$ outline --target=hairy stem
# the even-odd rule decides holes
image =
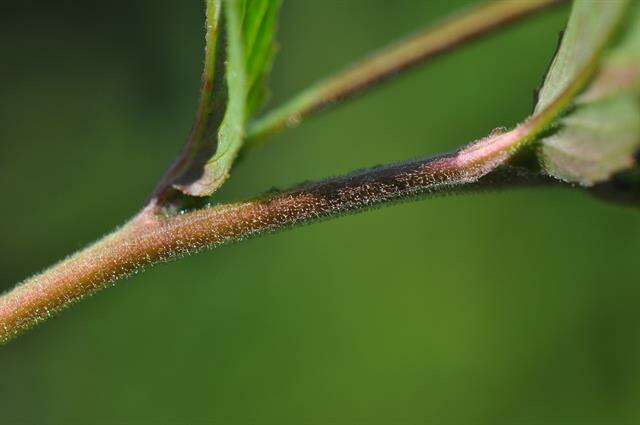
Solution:
[[[592,77],[603,48],[597,48],[587,57],[580,69],[573,73],[571,81],[551,97],[545,107],[511,131],[494,133],[452,154],[367,170],[243,202],[201,209],[181,215],[163,215],[154,200],[135,217],[119,230],[38,275],[28,279],[0,297],[0,344],[76,301],[146,266],[200,250],[324,218],[362,211],[373,206],[391,203],[401,199],[414,199],[425,195],[533,184],[561,184],[556,181],[513,165],[518,149],[531,142],[561,114]],[[542,0],[531,0],[529,4],[543,4]]]
[[[82,298],[146,266],[223,244],[325,218],[338,216],[403,199],[414,199],[424,195],[432,195],[510,186],[538,184],[553,184],[552,180],[512,167],[505,167],[487,174],[488,163],[493,163],[503,155],[487,145],[480,149],[476,148],[449,155],[373,169],[296,188],[292,190],[244,202],[207,208],[181,215],[166,217],[159,216],[150,209],[145,209],[129,223],[109,236],[24,282],[0,298],[0,343],[4,343],[41,321]]]
[[[578,78],[566,91],[544,110],[508,132],[496,132],[452,154],[373,169],[305,186],[242,203],[206,208],[181,215],[165,216],[159,214],[155,204],[151,203],[129,223],[119,230],[40,274],[29,279],[0,297],[0,343],[3,343],[72,303],[145,266],[210,247],[320,219],[364,210],[373,206],[422,195],[466,191],[486,187],[494,188],[549,180],[545,177],[533,177],[528,173],[512,172],[519,169],[505,168],[518,148],[541,131],[560,113],[582,84]]]
[[[256,141],[289,126],[295,126],[304,118],[339,102],[353,97],[384,81],[470,41],[504,27],[534,13],[554,5],[560,4],[567,0],[523,0],[513,1],[497,0],[473,8],[451,17],[435,26],[430,27],[400,42],[394,44],[374,55],[361,61],[339,74],[315,84],[300,93],[282,106],[251,123],[248,130],[247,146],[251,146],[251,141]]]

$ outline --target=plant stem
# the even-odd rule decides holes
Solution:
[[[413,199],[426,195],[535,184],[562,184],[547,177],[513,166],[516,151],[525,144],[531,142],[563,112],[592,76],[602,49],[598,48],[584,60],[584,66],[574,73],[561,92],[555,94],[544,108],[511,131],[492,134],[454,153],[417,161],[413,161],[367,170],[243,202],[201,209],[180,215],[164,216],[154,199],[135,217],[119,230],[38,275],[28,279],[0,297],[0,345],[34,325],[82,298],[146,266],[208,248],[316,220],[361,211],[376,205],[388,204],[400,199]],[[532,0],[528,2],[503,2],[507,4],[551,4],[557,1]]]
[[[495,166],[505,160],[508,144],[520,136],[512,132],[486,139],[458,153],[367,170],[244,202],[207,208],[180,215],[165,217],[156,214],[153,207],[148,207],[119,230],[38,275],[32,277],[0,297],[0,345],[73,303],[146,266],[223,244],[317,220],[362,211],[377,205],[390,203],[400,199],[414,199],[424,195],[432,195],[501,187],[537,184],[554,184],[550,179],[511,167],[503,167],[494,172]]]
[[[152,202],[127,224],[117,231],[40,274],[28,279],[0,297],[0,345],[80,299],[146,266],[222,244],[316,220],[365,210],[373,206],[421,196],[536,183],[551,183],[551,179],[506,166],[516,149],[542,131],[576,93],[582,83],[577,80],[547,108],[512,130],[504,133],[494,133],[452,154],[367,170],[241,203],[206,208],[180,215],[166,216],[159,214],[157,205]]]
[[[287,127],[295,126],[304,118],[337,103],[351,98],[374,86],[422,63],[432,59],[465,43],[504,27],[534,13],[555,5],[560,4],[567,0],[525,0],[513,1],[497,0],[467,10],[388,47],[380,52],[357,63],[341,73],[311,86],[280,107],[251,123],[248,130],[247,146],[251,146],[253,142]]]
[[[591,67],[587,67],[576,80],[544,110],[508,132],[496,132],[452,154],[371,169],[282,192],[242,203],[206,208],[180,215],[166,216],[158,214],[157,204],[152,202],[127,224],[112,234],[45,271],[27,280],[0,297],[0,345],[80,299],[146,266],[222,244],[324,218],[337,216],[406,198],[416,198],[422,195],[467,191],[487,187],[493,188],[535,182],[551,182],[549,178],[522,172],[518,169],[505,168],[516,150],[545,128],[566,106],[579,90]]]

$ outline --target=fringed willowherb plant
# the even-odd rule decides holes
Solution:
[[[147,265],[252,236],[404,199],[415,199],[432,194],[539,184],[585,188],[606,199],[636,203],[640,197],[640,178],[635,155],[640,145],[640,12],[639,0],[575,0],[562,41],[541,87],[533,114],[510,131],[497,131],[452,153],[366,170],[245,201],[209,207],[204,204],[229,177],[236,155],[255,141],[294,124],[315,113],[350,98],[387,79],[469,41],[562,1],[557,0],[496,1],[464,12],[392,46],[328,80],[322,81],[262,118],[252,118],[265,97],[267,77],[274,53],[273,43],[280,0],[206,0],[206,47],[201,96],[196,119],[182,152],[161,179],[148,202],[134,218],[112,234],[20,284],[0,297],[0,342],[4,342],[78,300]]]

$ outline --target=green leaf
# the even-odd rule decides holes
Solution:
[[[615,173],[634,166],[633,155],[640,145],[640,106],[635,96],[625,95],[583,106],[561,120],[562,128],[555,134],[543,140],[541,153],[544,168],[548,174],[565,181],[578,183],[587,186],[607,180]]]
[[[586,92],[578,100],[583,103],[593,101],[631,91],[640,93],[640,2],[636,1],[626,25],[627,30],[623,34],[621,41],[607,53],[597,76]]]
[[[172,182],[173,187],[190,196],[208,196],[215,192],[226,180],[244,140],[247,119],[260,105],[266,97],[266,78],[270,70],[274,50],[273,41],[280,0],[207,0],[207,42],[201,99],[197,118],[180,160],[181,168]],[[224,79],[220,70],[215,70],[216,49],[220,49],[217,31],[220,6],[225,19],[226,35]]]
[[[635,166],[634,155],[640,146],[640,7],[636,7],[627,25],[629,29],[620,42],[605,55],[603,61],[599,65],[599,72],[585,92],[574,101],[575,110],[559,120],[559,130],[554,134],[541,140],[540,161],[546,173],[559,179],[587,186],[606,181],[614,174]]]
[[[274,40],[278,13],[282,0],[246,0],[243,22],[243,28],[246,57],[246,66],[249,89],[247,101],[247,110],[249,117],[260,108],[264,102],[268,93],[266,81],[271,68],[275,51]]]
[[[547,108],[566,92],[573,85],[589,77],[598,64],[598,60],[610,39],[617,29],[630,0],[609,0],[605,1],[583,0],[576,0],[573,5],[570,17],[559,49],[550,67],[538,96],[535,114]]]

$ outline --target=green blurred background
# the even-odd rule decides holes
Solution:
[[[640,419],[640,292],[639,281],[640,213],[604,203],[580,192],[557,189],[530,189],[406,203],[247,241],[157,267],[90,298],[0,349],[0,424],[535,424],[637,423]],[[138,209],[184,140],[194,116],[202,57],[203,1],[197,0],[25,1],[0,5],[0,176],[5,194],[0,214],[0,291],[11,286],[121,224]],[[243,199],[267,190],[373,165],[450,150],[488,133],[493,127],[514,125],[532,110],[532,92],[545,71],[569,10],[564,6],[446,56],[360,99],[278,136],[241,160],[219,198]],[[471,3],[458,0],[285,0],[279,36],[281,47],[272,77],[273,105],[365,54]]]

